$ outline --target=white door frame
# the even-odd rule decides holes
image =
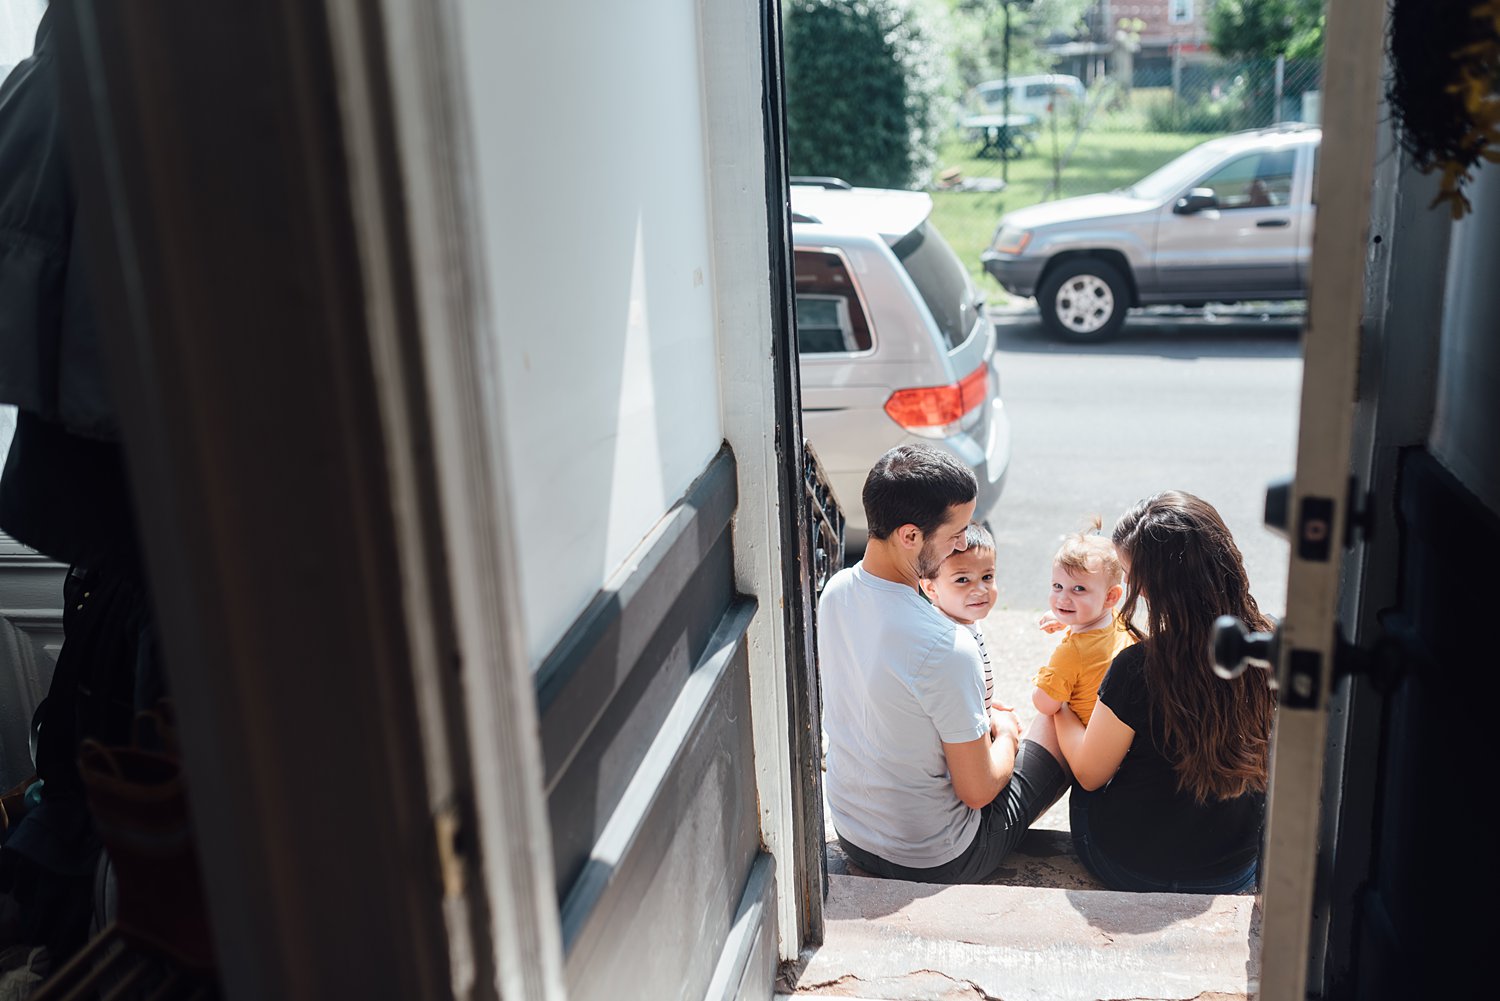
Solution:
[[[1280,625],[1278,679],[1280,703],[1273,735],[1270,794],[1262,875],[1263,909],[1260,999],[1264,1001],[1302,1001],[1317,984],[1310,967],[1315,922],[1313,912],[1328,725],[1328,701],[1333,675],[1355,409],[1365,292],[1366,250],[1371,214],[1371,188],[1377,144],[1386,18],[1354,0],[1329,0],[1325,35],[1324,108],[1303,377],[1297,467],[1290,507],[1291,546],[1286,617]]]

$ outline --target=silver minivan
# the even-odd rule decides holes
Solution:
[[[932,201],[927,193],[851,187],[833,178],[817,184],[793,184],[791,194],[795,289],[804,430],[822,464],[846,519],[847,547],[854,553],[863,547],[867,533],[860,492],[869,469],[883,452],[903,442],[926,441],[948,449],[973,469],[980,484],[975,520],[986,521],[1001,493],[1011,454],[1011,426],[1000,396],[995,333],[978,292],[963,265],[931,221]]]
[[[1157,304],[1187,305],[1305,299],[1315,210],[1313,198],[1320,130],[1316,127],[1292,125],[1234,134],[1200,144],[1127,188],[1031,206],[1004,215],[987,250],[980,256],[985,268],[1009,293],[1035,297],[1043,322],[1057,335],[1072,340],[1099,340],[1116,333],[1130,307]]]

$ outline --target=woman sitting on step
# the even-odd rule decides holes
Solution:
[[[1211,634],[1216,617],[1233,614],[1254,630],[1268,630],[1271,626],[1251,595],[1241,555],[1221,517],[1210,504],[1188,493],[1169,491],[1140,502],[1118,521],[1112,536],[1126,571],[1128,594],[1120,614],[1141,641],[1117,654],[1099,690],[1099,701],[1086,727],[1065,705],[1055,716],[1058,740],[1076,780],[1070,798],[1070,824],[1075,848],[1086,867],[1110,888],[1122,890],[1203,893],[1252,893],[1256,885],[1265,807],[1273,695],[1257,671],[1224,681],[1211,668]],[[1142,630],[1134,621],[1137,604],[1145,605]]]

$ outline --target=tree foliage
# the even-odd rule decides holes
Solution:
[[[785,80],[789,161],[792,174],[834,175],[856,184],[887,187],[908,187],[923,183],[935,159],[939,97],[943,83],[932,35],[911,5],[893,0],[787,0],[784,10]]]
[[[1284,54],[1290,59],[1321,59],[1324,25],[1323,0],[1219,0],[1209,9],[1208,20],[1210,41],[1215,50],[1229,58],[1271,59]]]
[[[948,45],[952,61],[952,73],[959,90],[964,91],[982,82],[1004,77],[1004,46],[1005,4],[1000,0],[940,0],[948,10]],[[1066,39],[1078,33],[1096,0],[1014,0],[1010,4],[1011,39],[1010,70],[1012,77],[1051,71],[1053,60],[1042,47],[1047,41]]]

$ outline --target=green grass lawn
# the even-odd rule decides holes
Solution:
[[[933,191],[935,222],[969,270],[988,301],[995,304],[1007,302],[1007,294],[982,269],[978,256],[987,246],[1003,213],[1051,199],[1099,192],[1127,186],[1183,152],[1212,137],[1204,134],[1161,133],[1136,129],[1095,128],[1084,135],[1060,173],[1060,192],[1053,192],[1053,135],[1044,127],[1037,132],[1036,142],[1023,156],[1008,162],[1007,188],[1001,192]],[[937,172],[957,167],[965,178],[999,178],[1003,172],[1000,160],[973,156],[979,146],[956,134],[940,147]],[[1057,137],[1058,152],[1066,156],[1072,137],[1070,130],[1060,128]]]

